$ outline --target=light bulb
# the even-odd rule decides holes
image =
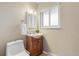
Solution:
[[[35,16],[37,14],[35,10],[34,13]]]
[[[33,10],[31,8],[29,11],[30,14],[33,14]]]

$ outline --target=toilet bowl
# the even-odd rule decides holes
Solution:
[[[28,54],[30,54],[24,47],[24,45],[23,40],[15,40],[17,41],[8,42],[6,45],[6,56],[31,56]]]

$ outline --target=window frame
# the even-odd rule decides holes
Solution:
[[[56,5],[58,6],[51,7],[47,9],[45,9],[39,12],[39,14],[47,10],[49,10],[49,19],[50,17],[50,10],[55,7],[59,8],[58,9],[58,25],[54,26],[50,26],[50,19],[49,22],[49,26],[44,27],[46,26],[41,26],[41,23],[43,25],[41,22],[41,15],[40,18],[40,23],[39,21],[40,25],[41,30],[42,29],[46,28],[44,29],[50,29],[57,28],[61,28],[61,23],[60,18],[61,20],[60,13],[61,13],[60,8],[61,10],[60,5]],[[43,17],[43,16],[42,15],[42,17]],[[42,19],[43,21],[43,18]]]

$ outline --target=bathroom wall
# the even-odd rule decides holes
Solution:
[[[60,2],[61,12],[61,19],[62,25],[61,29],[57,30],[59,29],[40,29],[40,31],[44,33],[45,40],[44,43],[44,48],[46,51],[50,51],[57,55],[79,55],[79,45],[78,47],[79,43],[79,20],[78,21],[79,17],[79,3],[68,3],[68,2],[66,3],[62,2],[61,4]],[[20,20],[21,20],[25,18],[25,13],[28,7],[29,8],[33,8],[37,9],[38,5],[37,7],[37,4],[33,3],[10,3],[12,2],[8,3],[8,2],[6,3],[2,3],[1,1],[0,6],[0,55],[5,55],[5,51],[6,43],[10,41],[15,40],[21,39],[22,35],[21,37],[20,30]],[[50,2],[52,3],[38,3],[39,5],[39,10],[44,9],[48,7],[48,8],[54,5],[54,3]]]
[[[79,25],[78,27],[79,23],[79,3],[75,2],[71,3],[72,2],[68,3],[70,2],[62,2],[61,4],[60,2],[60,6],[61,10],[60,13],[61,18],[61,22],[62,26],[61,24],[61,29],[40,29],[40,31],[44,33],[45,40],[44,43],[44,49],[47,51],[53,52],[55,55],[63,55],[67,56],[72,55],[78,55],[79,57]],[[39,10],[44,9],[48,7],[53,6],[54,3],[39,3]]]
[[[7,2],[2,3],[4,2],[0,2],[0,55],[5,55],[6,50],[5,52],[6,48],[6,43],[10,41],[21,39],[22,37],[20,33],[20,23],[22,22],[19,22],[23,19],[25,19],[25,13],[28,7],[29,8],[36,8],[37,5],[34,3],[15,3],[9,2],[11,3]]]

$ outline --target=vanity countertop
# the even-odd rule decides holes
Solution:
[[[42,36],[44,34],[42,33],[28,33],[27,36],[38,37]]]

